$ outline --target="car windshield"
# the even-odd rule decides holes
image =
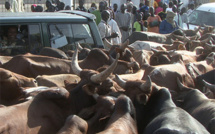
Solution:
[[[203,24],[213,26],[215,26],[215,15],[214,13],[197,10],[195,10],[188,16],[189,24],[191,24],[201,26],[203,26]]]

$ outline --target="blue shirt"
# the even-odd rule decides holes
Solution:
[[[173,26],[165,20],[163,20],[160,25],[159,32],[159,33],[163,34],[167,34],[171,33],[179,28],[178,27],[178,26],[176,22],[175,21],[176,26],[174,29]]]

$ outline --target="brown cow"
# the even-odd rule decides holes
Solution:
[[[5,107],[0,108],[1,109],[0,116],[0,133],[11,133],[30,134],[28,133],[35,134],[41,133],[46,134],[55,133],[60,130],[61,127],[63,126],[66,119],[70,114],[69,111],[69,93],[66,89],[57,87],[53,88],[52,88],[42,91],[44,92],[41,92],[32,99],[26,102],[19,104],[11,106]]]
[[[142,50],[134,50],[133,52],[133,56],[136,62],[137,61],[139,64],[140,68],[145,64],[149,64],[150,62],[150,58],[153,54],[153,52],[152,51]]]
[[[0,69],[0,104],[9,105],[14,104],[20,97],[24,95],[24,89],[22,88],[29,87],[36,87],[37,85],[37,83],[35,79],[34,78],[30,78],[17,74],[5,69],[1,68]]]
[[[39,75],[45,75],[64,74],[74,74],[74,72],[72,72],[71,65],[70,67],[71,62],[70,60],[66,60],[57,58],[44,56],[38,55],[27,54],[25,55],[21,55],[13,57],[10,61],[2,65],[2,68],[4,68],[19,74],[21,74],[27,77],[31,77],[35,78]],[[86,69],[91,69],[95,70],[104,65],[110,65],[110,63],[111,63],[109,58],[102,50],[98,49],[93,49],[85,59],[80,61],[79,62],[80,67]]]
[[[87,86],[84,86],[84,90],[88,92],[88,94],[92,95],[93,96],[97,103],[94,105],[88,108],[83,109],[78,115],[84,119],[87,120],[89,128],[88,127],[88,132],[89,134],[93,134],[101,131],[104,130],[105,127],[114,109],[115,102],[116,98],[111,96],[101,96],[96,93],[96,91],[94,91]]]
[[[44,74],[48,75],[55,74],[60,74],[64,73],[65,74],[72,73],[71,70],[70,63],[72,63],[68,60],[65,60],[57,58],[45,56],[28,54],[24,55],[19,55],[14,57],[8,62],[1,66],[4,68],[16,73],[23,75],[27,77],[31,77],[35,78],[39,75],[44,75]],[[17,64],[18,63],[20,64]]]
[[[215,52],[211,52],[206,58],[204,61],[199,61],[186,64],[186,66],[187,70],[194,80],[195,80],[197,76],[205,73],[210,71],[214,69],[215,65]]]
[[[148,66],[145,70],[144,76],[143,79],[144,80],[146,79],[148,75],[151,77],[152,82],[153,82],[159,86],[162,86],[167,88],[171,90],[175,90],[175,91],[179,90],[179,88],[176,83],[177,77],[187,86],[191,87],[195,87],[194,81],[193,79],[187,71],[185,66],[184,65],[182,61],[171,64],[164,65],[152,66]]]
[[[63,87],[65,86],[64,81],[67,80],[69,82],[78,82],[80,81],[80,77],[76,75],[72,74],[58,74],[54,75],[46,75],[38,76],[37,75],[36,80],[38,84],[38,86],[43,86],[52,87],[56,86]]]
[[[64,125],[57,133],[58,134],[87,134],[88,126],[87,122],[78,116],[76,115],[70,115],[69,118],[68,116]]]
[[[136,114],[135,109],[133,105],[131,100],[126,96],[124,95],[122,95],[117,98],[116,103],[114,107],[114,111],[108,122],[107,126],[106,126],[105,130],[97,134],[105,134],[109,133],[116,134],[114,133],[121,134],[135,134],[139,133],[137,131],[136,118]]]
[[[68,59],[68,56],[65,54],[66,53],[61,50],[56,48],[47,47],[43,47],[39,54],[44,56],[48,56],[62,59]]]
[[[78,61],[78,51],[76,50],[73,57],[72,58],[71,69],[72,67],[73,72],[81,78],[81,80],[78,84],[74,84],[71,86],[72,90],[71,88],[70,90],[70,85],[67,85],[66,88],[70,93],[71,96],[70,96],[72,104],[71,103],[72,114],[77,114],[84,108],[89,107],[95,104],[96,103],[92,96],[90,96],[83,90],[83,86],[88,85],[90,85],[97,86],[101,84],[101,82],[105,81],[113,71],[114,70],[116,66],[118,61],[119,55],[118,55],[116,60],[106,69],[104,71],[100,72],[93,70],[87,69],[83,69],[79,66]]]
[[[136,119],[137,119],[138,133],[142,133],[143,131],[142,126],[144,125],[143,122],[143,116],[141,112],[138,111],[141,111],[142,106],[147,104],[148,100],[153,93],[160,89],[160,87],[150,81],[152,80],[148,76],[146,81],[141,80],[131,81],[126,81],[122,79],[117,75],[116,76],[116,82],[125,90],[124,94],[125,94],[130,98],[134,105],[136,109],[137,116]]]

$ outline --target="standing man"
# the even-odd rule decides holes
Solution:
[[[143,13],[144,17],[143,15],[143,20],[147,20],[149,11],[149,0],[146,0],[145,3],[145,5],[140,8],[140,12],[144,12]]]
[[[47,0],[46,3],[47,10],[46,8],[45,12],[52,12],[56,11],[56,7],[53,5],[51,0]]]
[[[104,1],[100,1],[102,2],[99,2],[99,10],[96,10],[91,13],[94,14],[96,17],[95,21],[97,25],[101,22],[101,12],[102,12],[106,9]]]
[[[180,15],[177,11],[177,8],[175,4],[172,9],[172,10],[176,15],[174,18],[174,19],[178,25],[179,26],[183,29],[183,25],[182,20]]]
[[[85,0],[79,0],[79,6],[75,9],[77,10],[87,12],[87,10],[84,6]]]
[[[18,12],[24,12],[24,4],[23,0],[17,0],[17,1],[18,6],[17,4]]]
[[[171,33],[179,28],[178,27],[178,26],[175,20],[174,21],[174,17],[177,15],[175,13],[171,11],[167,11],[166,19],[161,22],[159,32],[162,34],[167,34]]]
[[[10,3],[11,3],[11,7],[13,12],[18,12],[18,5],[17,0],[11,0]]]
[[[121,43],[121,38],[122,36],[119,28],[117,23],[114,19],[114,11],[111,11],[110,14],[110,21],[109,19],[108,23],[111,27],[111,33],[116,33],[119,35],[116,37],[111,39],[113,44],[116,45],[122,44]]]
[[[150,15],[147,20],[148,26],[148,31],[151,32],[159,33],[159,26],[162,20],[161,19],[159,16],[154,14],[154,8],[152,5],[149,9]]]
[[[102,39],[104,42],[104,39],[106,39],[110,42],[112,43],[112,42],[111,38],[114,38],[118,36],[118,34],[114,32],[115,33],[111,33],[111,27],[108,23],[108,21],[110,17],[110,12],[107,10],[103,10],[105,11],[102,11],[101,15],[102,19],[98,26],[99,31]],[[105,47],[105,49],[109,50],[109,47],[107,46],[103,46]],[[105,45],[105,43],[103,44]]]
[[[166,10],[168,6],[165,2],[163,5],[163,11],[159,12],[158,14],[163,22],[164,19],[165,20],[167,12],[166,11]]]
[[[119,11],[118,10],[118,6],[115,2],[113,5],[114,17],[113,16],[114,20],[116,15]]]
[[[122,4],[120,8],[121,11],[120,12],[116,14],[116,21],[120,29],[122,36],[121,42],[123,43],[127,38],[128,37],[129,37],[131,32],[130,32],[132,29],[130,23],[131,25],[131,15],[129,13],[125,12],[126,7],[127,8],[126,4]]]

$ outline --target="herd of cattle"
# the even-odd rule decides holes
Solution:
[[[8,56],[0,56],[0,134],[56,134],[93,134],[97,133],[102,134],[209,134],[207,133],[215,134],[215,41],[214,27],[205,26],[204,29],[200,28],[193,30],[178,30],[170,34],[165,35],[146,32],[135,32],[130,36],[126,42],[120,45],[112,45],[106,40],[105,45],[110,46],[108,50],[97,48],[91,49],[81,48],[78,44],[75,51],[70,50],[65,53],[57,49],[49,48],[44,48],[39,55],[34,55],[29,53],[12,57]]]

